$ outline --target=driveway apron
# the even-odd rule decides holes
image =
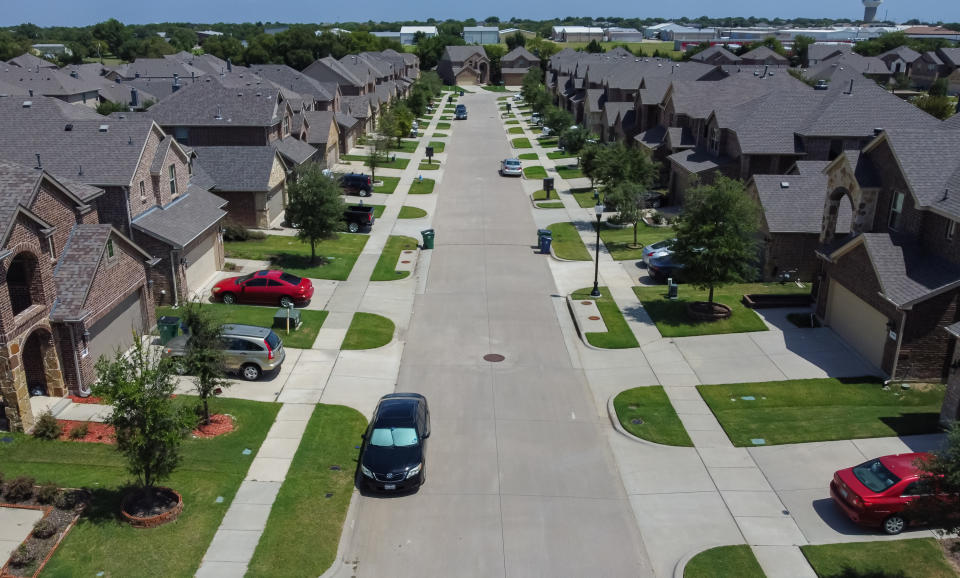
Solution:
[[[417,295],[398,380],[397,391],[416,391],[428,396],[432,414],[432,432],[428,445],[426,483],[417,494],[391,497],[365,496],[359,499],[341,560],[349,561],[356,576],[650,576],[650,563],[605,435],[605,424],[594,405],[582,369],[573,368],[551,298],[557,291],[545,257],[535,252],[536,229],[521,182],[497,176],[500,159],[513,155],[499,120],[494,93],[478,92],[459,99],[470,109],[470,120],[453,123],[444,178],[437,188],[436,242],[424,291]],[[489,353],[503,356],[501,362],[484,360]]]

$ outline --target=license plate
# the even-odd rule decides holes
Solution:
[[[396,489],[396,485],[394,484],[385,484],[384,487],[385,490],[394,490]]]

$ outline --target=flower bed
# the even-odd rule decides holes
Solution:
[[[193,438],[212,438],[221,435],[227,434],[233,431],[235,427],[233,417],[226,414],[211,414],[209,424],[201,425],[192,431]]]
[[[50,504],[39,503],[36,491],[30,499],[13,504],[0,502],[0,507],[30,509],[44,512],[43,518],[35,525],[34,529],[0,569],[0,577],[35,577],[39,575],[65,536],[72,528],[89,499],[89,494],[82,490],[68,489],[61,489],[56,499]]]
[[[102,398],[92,396],[86,397],[82,397],[74,395],[70,395],[66,396],[74,403],[79,404],[104,404]]]
[[[57,420],[62,429],[59,439],[62,441],[69,441],[93,443],[115,444],[114,431],[113,427],[103,423],[71,420]],[[71,432],[77,428],[82,428],[85,425],[87,429],[87,434],[80,437],[75,437],[71,436]]]

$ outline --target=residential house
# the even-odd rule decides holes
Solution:
[[[59,69],[58,65],[33,54],[34,53],[27,52],[26,53],[8,60],[7,63],[26,70],[46,69],[50,69],[54,70]]]
[[[475,44],[479,45],[490,44],[500,44],[500,32],[498,27],[479,26],[463,27],[463,37],[466,44]]]
[[[787,67],[790,63],[788,58],[774,51],[766,46],[760,46],[745,53],[740,56],[741,64],[745,66],[766,66]]]
[[[530,52],[523,46],[518,46],[501,58],[501,73],[504,84],[508,86],[517,86],[521,85],[524,77],[532,67],[540,67],[540,59]]]
[[[886,63],[892,75],[899,76],[909,77],[913,66],[916,61],[920,59],[921,54],[906,46],[900,46],[879,55],[878,58]]]
[[[714,65],[736,65],[742,63],[742,58],[729,51],[727,48],[721,45],[714,45],[690,57],[690,60]]]
[[[80,79],[76,73],[69,74],[57,69],[38,67],[27,69],[12,65],[2,65],[0,69],[0,82],[10,87],[11,94],[30,96],[49,96],[73,104],[83,104],[90,107],[96,107],[99,102],[98,86]]]
[[[358,78],[353,72],[340,62],[330,56],[315,61],[302,72],[320,82],[335,83],[339,85],[341,93],[345,96],[366,95],[368,91],[372,91],[375,85],[375,78],[372,82],[367,78]]]
[[[490,84],[490,61],[482,47],[474,46],[447,46],[437,66],[437,72],[446,85],[465,85]]]
[[[304,111],[303,115],[306,137],[303,141],[320,151],[324,166],[332,167],[338,162],[340,149],[340,130],[334,111]]]
[[[851,52],[851,45],[846,43],[842,44],[832,43],[815,43],[807,46],[806,58],[801,64],[806,68],[812,67],[829,58],[845,53]]]
[[[197,162],[209,177],[212,183],[211,192],[227,201],[228,218],[239,225],[265,229],[273,227],[282,220],[283,211],[287,204],[286,189],[289,169],[280,152],[271,146],[202,146],[194,147]]]

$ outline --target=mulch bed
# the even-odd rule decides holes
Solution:
[[[76,506],[72,509],[60,509],[52,505],[41,504],[34,499],[16,504],[6,504],[0,503],[0,507],[24,507],[31,509],[46,511],[43,519],[51,522],[55,528],[54,534],[46,538],[37,538],[31,533],[22,544],[28,553],[31,561],[21,566],[16,566],[4,559],[5,564],[0,571],[0,577],[33,577],[38,575],[80,515],[85,506],[89,501],[89,495],[86,491],[66,489],[62,491],[72,492],[76,499]]]
[[[210,424],[200,425],[197,429],[193,430],[192,435],[197,438],[212,438],[232,432],[235,426],[232,416],[225,414],[214,414],[210,416]]]
[[[156,516],[168,512],[177,506],[179,499],[177,495],[168,489],[160,487],[156,487],[149,490],[139,490],[129,496],[123,503],[123,508],[126,513],[139,518],[146,518]]]
[[[83,397],[72,395],[66,397],[68,397],[73,403],[80,404],[104,404],[102,398],[91,396],[87,397]]]
[[[63,430],[59,439],[62,441],[69,441],[93,443],[115,444],[114,431],[113,427],[99,422],[70,420],[57,420]],[[88,430],[86,436],[79,438],[72,438],[69,433],[75,428],[82,426],[85,423]]]

